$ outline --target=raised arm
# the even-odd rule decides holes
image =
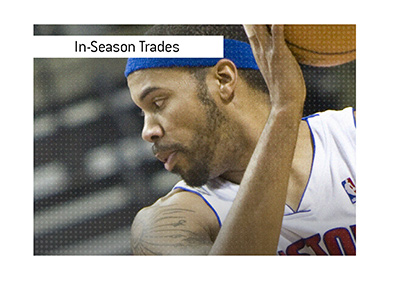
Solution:
[[[272,36],[268,32],[266,26],[245,26],[253,51],[259,67],[270,90],[271,104],[271,112],[243,178],[236,198],[220,232],[209,254],[276,254],[279,238],[287,192],[289,177],[301,119],[306,92],[303,76],[298,64],[284,42],[283,26],[272,26]]]
[[[270,114],[240,185],[240,189],[229,213],[221,229],[213,212],[202,200],[199,196],[186,192],[179,192],[163,198],[152,206],[141,211],[136,217],[133,224],[131,245],[135,254],[272,254],[276,254],[286,198],[289,178],[306,93],[304,81],[300,68],[284,41],[283,26],[272,26],[272,36],[268,32],[266,26],[245,26],[259,67],[270,90],[271,104]]]

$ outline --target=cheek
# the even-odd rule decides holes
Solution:
[[[202,131],[205,130],[206,124],[206,118],[204,113],[201,107],[190,107],[187,105],[185,106],[177,106],[168,110],[165,110],[165,114],[169,114],[163,119],[163,125],[166,136],[170,136],[177,140],[191,140],[196,134],[203,133]]]

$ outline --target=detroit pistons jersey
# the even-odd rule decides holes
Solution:
[[[356,125],[352,108],[345,108],[344,110],[338,111],[329,110],[303,118],[308,124],[313,142],[313,160],[309,179],[297,210],[293,210],[286,204],[277,252],[278,255],[355,255],[356,251],[356,172],[355,168],[356,154]],[[194,193],[200,196],[214,212],[221,227],[227,216],[239,189],[239,185],[219,178],[215,178],[202,187],[190,187],[182,181],[178,182],[173,189],[179,189]]]

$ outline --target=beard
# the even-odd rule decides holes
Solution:
[[[215,151],[214,144],[210,144],[210,138],[204,138],[203,136],[203,140],[199,139],[194,139],[190,147],[191,151],[183,152],[183,154],[188,160],[187,164],[185,168],[177,164],[171,172],[179,174],[186,183],[190,186],[195,187],[199,187],[206,184],[210,178],[211,166],[214,156]]]
[[[191,142],[190,147],[186,148],[182,146],[181,151],[186,157],[188,160],[187,165],[184,169],[182,166],[176,165],[171,172],[179,174],[188,185],[194,187],[199,187],[206,184],[210,177],[211,172],[213,168],[213,164],[222,132],[222,124],[228,120],[226,118],[222,113],[213,99],[204,80],[198,80],[198,91],[197,96],[200,100],[201,104],[205,111],[207,125],[202,128],[197,129],[197,132]]]
[[[204,185],[211,179],[220,176],[226,166],[226,154],[239,154],[243,146],[239,141],[237,134],[240,134],[239,130],[236,125],[228,119],[218,107],[213,98],[205,82],[203,75],[197,78],[197,98],[199,101],[199,108],[203,109],[206,120],[206,124],[192,128],[196,131],[188,145],[177,142],[172,142],[167,145],[158,145],[156,142],[153,147],[153,152],[171,150],[176,150],[181,158],[171,171],[172,172],[180,175],[187,185],[194,187],[199,187]]]
[[[216,111],[214,116],[210,116],[210,112],[207,112],[207,123],[205,127],[201,128],[197,128],[192,140],[188,146],[184,146],[180,144],[173,144],[171,149],[178,150],[182,156],[182,164],[176,164],[173,169],[172,172],[180,175],[185,182],[190,186],[195,187],[199,187],[206,184],[210,177],[211,172],[213,168],[217,147],[219,143],[221,130],[218,128],[222,120],[222,115]]]
[[[154,144],[152,149],[154,154],[164,151],[173,150],[177,152],[181,156],[180,160],[171,171],[173,173],[179,174],[182,178],[189,186],[198,187],[206,184],[210,176],[211,163],[214,157],[214,144],[210,144],[212,133],[208,133],[206,138],[203,130],[195,134],[193,139],[187,147],[180,143],[175,143],[163,145]]]
[[[174,166],[176,167],[171,171],[174,173],[178,173],[186,183],[188,185],[194,187],[199,187],[205,185],[209,179],[210,175],[210,167],[204,160],[201,160],[197,161],[191,161],[191,166],[185,170],[184,170],[178,166]]]

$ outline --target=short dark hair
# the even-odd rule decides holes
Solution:
[[[238,40],[244,42],[249,43],[248,38],[246,34],[242,25],[155,25],[149,29],[146,33],[146,35],[223,35],[224,38]],[[244,79],[249,86],[254,89],[268,94],[268,88],[260,71],[252,69],[244,69],[240,68],[238,71],[240,77]],[[200,68],[190,68],[193,69],[202,69]]]

